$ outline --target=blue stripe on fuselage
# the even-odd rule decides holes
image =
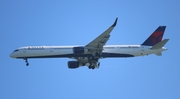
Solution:
[[[92,54],[77,54],[79,55],[75,54],[65,54],[61,55],[56,55],[42,56],[37,56],[23,57],[16,57],[19,58],[65,58],[68,57],[66,58],[79,57],[92,57]],[[108,58],[119,57],[133,57],[135,56],[130,54],[126,54],[112,53],[101,53],[103,54],[99,57],[107,58],[110,57]]]

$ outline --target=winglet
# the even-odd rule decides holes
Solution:
[[[151,48],[152,49],[157,49],[161,48],[167,43],[169,39],[164,39],[164,40],[158,43]]]
[[[112,26],[110,27],[115,27],[117,23],[118,18],[116,18],[116,19]]]

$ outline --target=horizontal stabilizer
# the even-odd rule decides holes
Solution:
[[[162,56],[162,53],[160,51],[159,53],[154,53],[158,56]]]
[[[170,39],[164,39],[164,40],[158,43],[151,48],[152,49],[159,49],[163,47],[168,41]]]

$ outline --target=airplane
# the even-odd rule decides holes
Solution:
[[[99,60],[105,58],[127,58],[132,57],[143,56],[151,54],[154,54],[158,56],[161,56],[163,51],[168,50],[164,46],[168,41],[170,39],[166,39],[162,40],[166,26],[159,26],[142,44],[136,45],[105,45],[109,39],[111,31],[113,30],[117,23],[118,18],[116,18],[114,23],[106,30],[100,35],[92,41],[86,45],[82,46],[32,46],[27,46],[18,48],[11,53],[9,57],[20,59],[24,59],[27,67],[29,65],[28,60],[28,59],[35,58],[70,58],[74,60],[67,62],[68,68],[73,69],[78,68],[82,66],[86,66],[90,69],[96,69],[100,67],[100,63]]]

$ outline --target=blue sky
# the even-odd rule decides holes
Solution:
[[[0,68],[0,99],[71,99],[134,99],[180,99],[180,69],[179,52],[180,48],[179,44],[180,32],[180,15],[179,11],[180,7],[180,1],[176,0],[135,0],[137,1],[129,0],[100,0],[96,1],[88,0],[77,0],[75,1],[65,0],[0,0],[0,35],[1,57]],[[114,21],[117,16],[119,19],[117,25],[113,31],[110,39],[107,44],[141,44],[158,26],[163,25],[167,26],[164,37],[170,39],[166,46],[169,49],[163,53],[163,56],[159,57],[154,55],[132,58],[126,58],[104,59],[100,60],[101,64],[100,69],[90,70],[86,67],[82,67],[74,70],[67,68],[67,61],[72,60],[67,58],[45,59],[29,59],[30,66],[26,68],[24,60],[14,59],[10,58],[9,55],[12,51],[21,46],[40,45],[86,45],[110,26]]]

